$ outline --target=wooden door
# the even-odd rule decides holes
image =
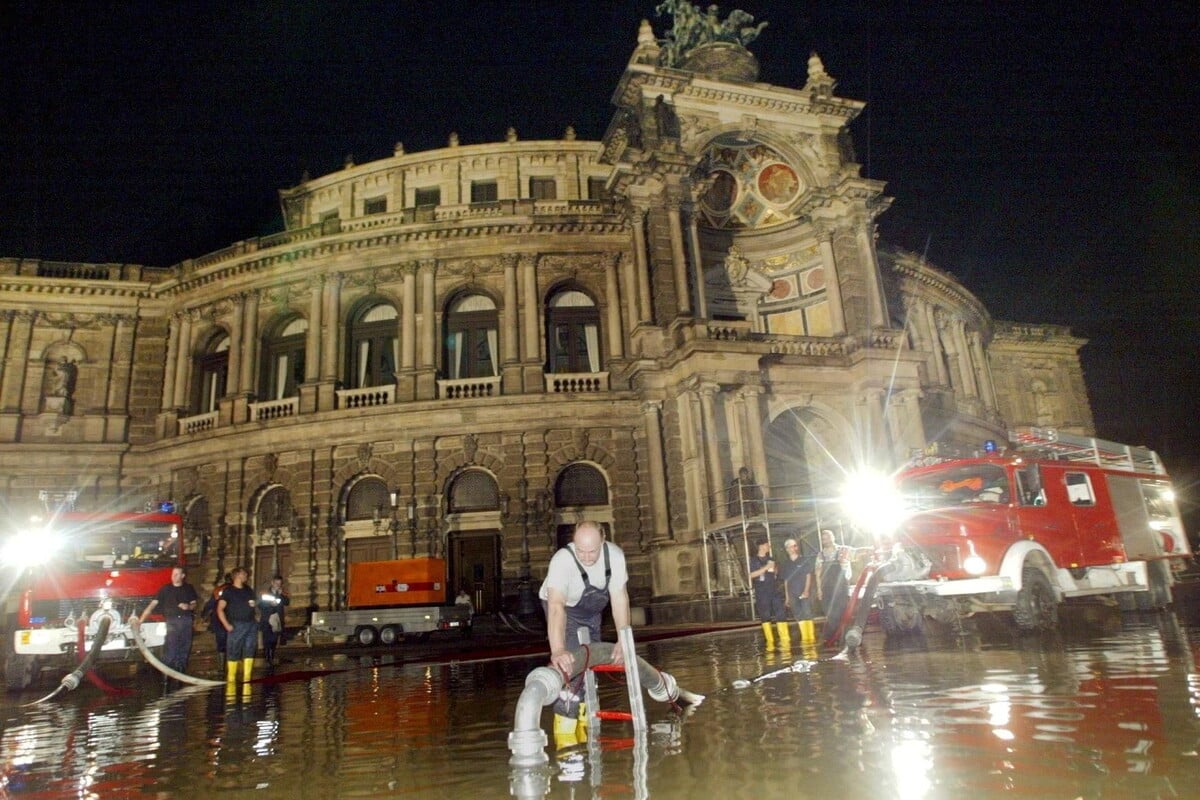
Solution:
[[[254,560],[254,570],[250,577],[250,585],[257,590],[267,587],[274,575],[279,573],[284,579],[284,586],[291,591],[290,578],[293,568],[293,558],[290,544],[279,544],[278,549],[278,565],[275,561],[275,545],[263,545],[256,548]]]

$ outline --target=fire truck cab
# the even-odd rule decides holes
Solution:
[[[1073,597],[1110,596],[1128,610],[1160,608],[1172,602],[1173,568],[1180,571],[1191,554],[1170,481],[1157,455],[1152,450],[1029,427],[1010,432],[1010,448],[1002,454],[973,458],[924,458],[899,474],[896,481],[905,513],[886,545],[893,555],[881,568],[876,600],[882,625],[890,635],[920,631],[927,617],[947,623],[980,612],[1011,612],[1018,630],[1030,631],[1057,627],[1059,603]]]

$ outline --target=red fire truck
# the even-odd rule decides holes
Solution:
[[[0,555],[5,566],[20,573],[15,625],[4,650],[6,687],[11,690],[29,688],[43,668],[57,666],[68,672],[77,665],[81,622],[84,629],[83,653],[90,651],[101,619],[107,616],[111,622],[99,658],[108,661],[140,658],[128,621],[131,615],[142,610],[169,579],[172,568],[183,563],[181,540],[184,525],[171,504],[163,504],[154,510],[140,513],[62,511],[9,536]],[[165,635],[165,622],[152,616],[140,629],[147,646],[161,648]]]
[[[876,560],[879,575],[873,592],[881,623],[889,635],[921,631],[927,618],[950,623],[979,612],[1011,612],[1018,630],[1055,629],[1062,600],[1092,596],[1112,598],[1126,610],[1159,608],[1171,603],[1175,571],[1181,571],[1192,554],[1169,479],[1158,456],[1151,450],[1043,429],[1029,428],[1012,431],[1007,451],[969,458],[927,458],[901,472],[895,480],[901,514],[885,535],[887,555]]]

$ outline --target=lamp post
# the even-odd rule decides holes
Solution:
[[[411,547],[411,554],[414,559],[416,557],[417,541],[417,501],[415,496],[410,498],[407,504],[407,516]]]
[[[530,616],[536,613],[537,608],[536,601],[531,581],[531,571],[529,541],[529,530],[530,518],[533,512],[530,503],[528,482],[523,478],[518,481],[521,507],[522,540],[521,559],[518,575],[519,580],[518,591],[518,603],[517,612],[519,616]]]
[[[399,558],[398,549],[398,533],[400,525],[398,514],[398,508],[399,490],[394,488],[389,492],[390,512],[389,529],[391,537],[391,542],[392,560],[396,560]]]

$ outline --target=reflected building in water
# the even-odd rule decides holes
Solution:
[[[296,607],[340,608],[349,562],[434,555],[448,559],[450,593],[469,585],[482,613],[513,606],[578,520],[599,519],[628,555],[633,603],[658,621],[710,615],[709,535],[729,522],[728,487],[744,467],[777,515],[771,536],[805,535],[837,514],[819,501],[833,495],[846,467],[893,466],[930,445],[973,450],[1014,426],[1036,424],[1089,434],[1093,424],[1077,352],[1085,342],[1059,326],[996,320],[950,270],[876,239],[876,221],[891,204],[883,182],[863,177],[848,128],[865,103],[839,96],[822,60],[813,54],[802,87],[759,83],[756,58],[739,42],[705,42],[680,53],[643,22],[615,88],[612,120],[599,142],[582,140],[568,127],[558,139],[466,143],[453,134],[445,147],[355,164],[279,191],[284,230],[163,268],[0,259],[0,446],[7,508],[34,508],[40,489],[77,489],[81,509],[173,498],[186,514],[185,546],[199,584],[241,562],[251,565],[255,584],[284,573]],[[71,364],[69,393],[54,375]],[[746,613],[740,597],[728,613]]]

